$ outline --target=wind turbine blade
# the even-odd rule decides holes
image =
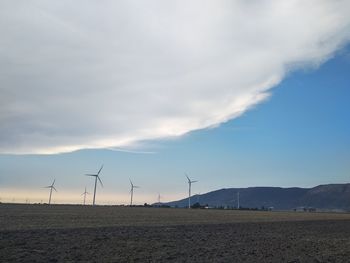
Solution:
[[[51,186],[45,186],[42,188],[51,188]]]
[[[87,176],[92,176],[96,177],[98,175],[94,174],[84,174]]]
[[[191,183],[195,183],[199,181],[195,180],[193,181],[191,181]]]
[[[103,184],[99,176],[97,176],[98,179],[102,187],[103,187]]]
[[[53,186],[51,187],[57,192],[56,188]]]
[[[98,176],[100,174],[101,170],[102,170],[104,165],[102,165],[97,174]]]
[[[187,177],[189,184],[191,181],[187,174],[185,173],[186,178]]]
[[[135,188],[141,188],[138,186],[132,186]]]
[[[52,187],[55,183],[55,178],[52,184]]]

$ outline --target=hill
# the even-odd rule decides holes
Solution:
[[[295,187],[291,188],[271,187],[230,188],[213,191],[205,194],[192,196],[191,201],[192,204],[198,202],[202,205],[208,205],[211,207],[237,207],[238,191],[239,195],[240,207],[249,208],[273,207],[274,209],[281,210],[288,210],[300,207],[311,207],[319,209],[334,210],[350,210],[350,184],[330,184],[326,185],[321,185],[311,188],[299,188]],[[171,202],[165,204],[170,206],[185,207],[188,205],[188,198]]]

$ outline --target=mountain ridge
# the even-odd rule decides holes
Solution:
[[[262,186],[242,188],[223,188],[199,195],[195,195],[191,197],[191,203],[193,204],[198,202],[202,205],[207,205],[210,207],[233,207],[237,208],[238,198],[238,192],[240,207],[249,208],[267,208],[272,207],[277,210],[290,210],[302,207],[311,207],[317,209],[337,210],[335,209],[350,211],[350,183],[345,184],[329,184],[319,185],[311,188],[293,187],[278,187]],[[186,207],[188,204],[188,197],[180,200],[169,202],[163,204],[175,207]]]

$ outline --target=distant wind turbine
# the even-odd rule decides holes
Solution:
[[[161,201],[162,195],[161,197],[160,193],[158,193],[158,206],[161,206]]]
[[[86,201],[86,195],[91,193],[87,192],[86,188],[85,186],[85,191],[80,195],[84,195],[83,205],[85,205]]]
[[[55,178],[53,182],[51,185],[44,187],[45,188],[50,188],[50,191],[48,204],[50,205],[51,203],[52,191],[53,189],[57,192],[56,188],[54,186],[55,182]]]
[[[132,206],[133,202],[133,198],[134,188],[141,188],[139,186],[135,186],[132,182],[130,178],[129,181],[130,179],[131,188],[130,192],[131,196],[130,206]]]
[[[195,183],[199,181],[191,180],[186,173],[185,174],[186,178],[187,176],[189,187],[189,191],[188,204],[188,208],[191,208],[191,189],[192,183]]]
[[[200,192],[196,194],[197,199],[197,203],[200,204],[200,195],[201,193]]]
[[[103,184],[101,180],[99,175],[100,175],[101,170],[103,169],[103,165],[102,165],[97,174],[85,174],[86,176],[90,176],[95,177],[94,192],[93,201],[93,205],[95,205],[96,189],[97,184],[97,180],[99,180],[100,183],[103,188]]]

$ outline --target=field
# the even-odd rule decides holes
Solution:
[[[164,262],[350,262],[350,214],[324,213],[273,212],[215,210],[198,210],[131,207],[54,205],[20,205],[0,204],[0,262]]]

